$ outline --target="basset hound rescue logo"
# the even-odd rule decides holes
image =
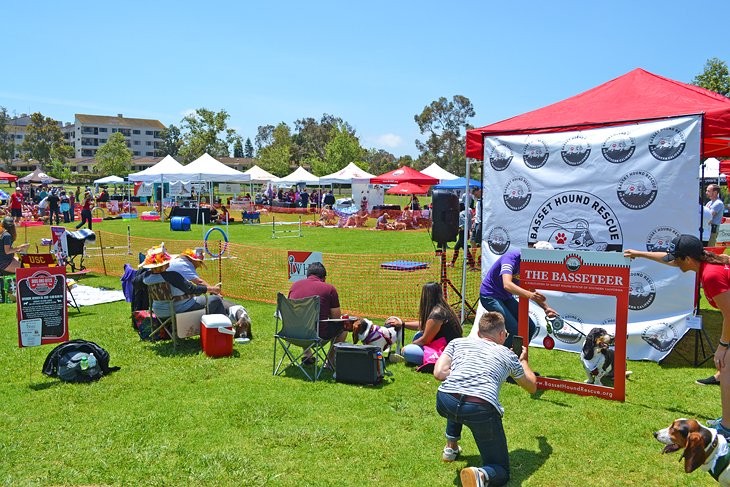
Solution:
[[[586,162],[591,153],[591,146],[585,137],[578,135],[569,139],[563,144],[561,152],[561,157],[565,163],[571,166],[579,166]]]
[[[635,140],[626,132],[621,132],[612,135],[605,140],[602,146],[602,153],[605,159],[609,162],[617,164],[625,162],[631,158],[635,152],[636,146]]]
[[[539,241],[549,241],[556,249],[565,250],[596,251],[621,251],[623,247],[623,236],[619,220],[615,213],[608,204],[595,195],[581,191],[565,191],[557,194],[549,198],[538,208],[533,217],[529,228],[528,243],[535,243]]]
[[[678,333],[674,325],[664,322],[660,322],[647,326],[642,333],[642,339],[654,348],[662,352],[666,352],[672,349],[679,337]]]
[[[531,169],[538,169],[544,166],[548,160],[550,155],[546,144],[543,140],[537,140],[531,141],[526,144],[523,151],[523,159],[527,167]]]
[[[497,255],[502,255],[507,251],[511,244],[511,238],[506,228],[499,226],[495,226],[488,232],[487,241],[488,246],[491,252]]]
[[[630,277],[629,302],[628,306],[630,310],[642,310],[648,308],[654,302],[656,295],[656,286],[650,276],[642,272],[631,272]]]
[[[567,314],[556,317],[552,322],[552,328],[554,336],[563,343],[570,344],[578,343],[584,336],[581,331],[583,327],[583,321],[580,317],[573,315]]]
[[[670,249],[670,245],[673,239],[680,236],[680,232],[676,229],[668,226],[661,226],[654,229],[648,234],[646,242],[646,249],[650,252],[668,252]]]
[[[503,200],[507,208],[513,211],[520,211],[529,205],[532,195],[531,186],[528,180],[523,177],[516,177],[509,180],[503,191]]]
[[[649,150],[653,157],[661,161],[667,161],[672,160],[679,156],[684,151],[685,145],[685,137],[682,131],[673,127],[668,127],[654,132],[649,141]]]
[[[510,164],[513,158],[513,152],[507,145],[499,144],[494,147],[491,152],[489,156],[489,160],[490,164],[495,171],[502,171],[506,169]]]
[[[652,174],[646,171],[640,170],[635,170],[624,175],[619,181],[617,188],[617,195],[620,202],[627,208],[634,210],[639,210],[644,209],[651,205],[656,199],[658,186],[656,180]]]

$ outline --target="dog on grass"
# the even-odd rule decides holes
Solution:
[[[247,338],[252,339],[253,337],[251,327],[252,323],[246,309],[240,305],[233,305],[228,310],[228,316],[233,324],[235,333],[234,338]]]
[[[680,461],[684,457],[684,468],[686,473],[690,473],[699,468],[711,474],[720,485],[730,487],[730,449],[725,438],[715,430],[701,425],[697,420],[681,418],[676,420],[668,427],[654,433],[654,437],[665,446],[662,453],[671,453],[684,448]]]
[[[614,338],[603,328],[596,327],[591,329],[586,337],[580,354],[581,362],[586,373],[587,379],[584,383],[601,385],[604,377],[613,380],[614,376],[614,352],[611,348],[614,344]],[[632,371],[626,371],[626,377],[631,375]]]
[[[395,346],[395,353],[399,353],[403,337],[402,326],[379,326],[372,323],[372,321],[366,318],[358,318],[352,325],[353,344],[357,344],[359,341],[366,345],[371,345],[378,346],[384,354],[390,354],[393,350],[392,346]]]

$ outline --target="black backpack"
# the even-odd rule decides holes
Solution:
[[[148,310],[149,308],[148,286],[144,284],[143,279],[147,275],[147,271],[143,270],[138,270],[132,281],[132,291],[131,310],[133,314],[135,311]]]
[[[62,343],[53,349],[48,355],[43,366],[42,373],[50,377],[56,377],[66,382],[89,382],[98,380],[103,376],[120,369],[120,367],[109,367],[109,361],[110,357],[107,351],[95,343],[81,339],[77,339]]]

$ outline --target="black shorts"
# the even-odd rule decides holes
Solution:
[[[344,328],[344,324],[337,322],[320,322],[318,329],[318,334],[322,339],[326,340],[330,340],[334,338],[342,332]]]
[[[11,216],[19,218],[22,218],[22,208],[11,208]]]

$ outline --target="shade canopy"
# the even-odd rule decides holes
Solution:
[[[432,164],[420,172],[437,179],[443,182],[444,181],[456,179],[458,178],[458,176],[447,171],[440,166],[436,163],[432,163]]]
[[[54,178],[43,172],[40,168],[36,168],[33,172],[23,177],[18,179],[19,182],[26,183],[55,183],[60,182],[60,179]]]
[[[455,179],[449,181],[443,182],[435,186],[434,185],[434,189],[447,189],[464,190],[466,187],[466,178],[463,177]],[[483,186],[480,182],[473,179],[469,179],[469,188],[480,188]]]
[[[281,184],[300,184],[315,185],[320,183],[320,178],[315,176],[305,169],[303,167],[299,166],[295,171],[288,175],[284,177],[276,179],[274,183]]]
[[[375,176],[365,171],[352,162],[344,168],[338,171],[328,175],[320,177],[320,184],[352,184],[353,181],[362,180],[369,180]]]
[[[13,181],[17,181],[18,177],[12,174],[0,171],[0,180]]]
[[[187,165],[182,167],[181,171],[177,175],[177,180],[185,181],[210,182],[243,182],[251,180],[251,176],[230,167],[224,164],[211,156],[207,152]]]
[[[99,179],[93,181],[94,185],[107,184],[120,184],[125,182],[124,178],[123,178],[111,175],[113,176],[109,176]]]
[[[396,185],[386,191],[387,194],[396,195],[414,195],[412,194],[420,195],[427,194],[429,189],[416,184],[408,182],[404,182]]]
[[[730,99],[712,91],[659,76],[638,68],[626,74],[582,93],[545,107],[486,126],[467,131],[466,156],[475,159],[483,159],[483,141],[485,136],[563,132],[588,129],[611,125],[623,125],[640,121],[687,115],[703,114],[703,157],[720,156],[730,156]]]
[[[376,177],[373,178],[369,181],[373,184],[398,184],[404,182],[408,182],[419,185],[432,186],[438,184],[439,180],[430,176],[428,176],[407,166],[404,166]]]
[[[243,173],[251,176],[251,182],[258,183],[263,183],[273,181],[279,179],[276,176],[266,171],[258,166],[259,165],[255,165]]]
[[[129,181],[138,182],[159,182],[161,179],[166,182],[175,181],[180,179],[174,176],[182,171],[183,166],[171,156],[167,155],[160,161],[156,164],[140,172],[129,174],[128,179]]]

